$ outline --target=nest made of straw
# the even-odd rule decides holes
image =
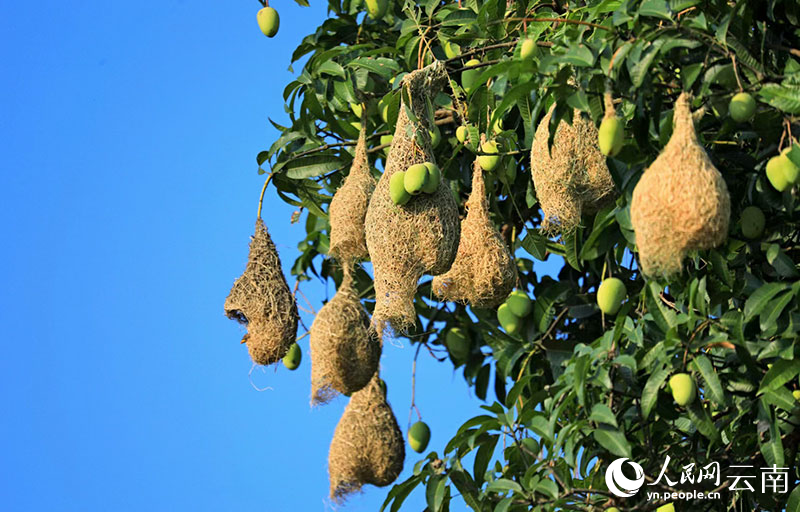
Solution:
[[[370,172],[366,149],[366,121],[362,119],[362,126],[357,143],[353,160],[349,174],[342,185],[334,195],[331,201],[329,209],[330,233],[330,254],[345,266],[352,261],[366,259],[369,255],[367,250],[364,225],[365,218],[370,198],[376,186],[376,182]]]
[[[489,218],[489,205],[486,194],[483,172],[476,158],[473,168],[472,189],[466,204],[467,214],[461,225],[461,237],[455,261],[449,271],[433,279],[432,287],[435,294],[443,300],[466,303],[482,308],[493,308],[503,302],[514,288],[517,280],[517,269],[511,254],[502,237]]]
[[[366,242],[373,265],[376,299],[372,323],[381,335],[388,326],[401,333],[414,326],[416,319],[413,301],[419,279],[426,272],[436,275],[446,272],[452,264],[456,255],[460,235],[458,207],[446,179],[442,179],[435,193],[416,196],[403,206],[394,204],[389,193],[390,177],[397,172],[404,171],[410,166],[428,161],[435,163],[429,137],[430,121],[426,112],[426,101],[434,96],[448,82],[443,63],[437,62],[404,76],[402,85],[408,93],[410,105],[401,104],[396,129],[384,172],[371,198],[366,217]],[[412,110],[419,123],[412,123],[406,112],[406,105]]]
[[[366,387],[353,394],[336,428],[329,452],[330,497],[337,502],[342,502],[349,495],[359,491],[364,484],[383,486],[392,484],[402,471],[405,455],[404,439],[393,413],[387,402],[376,373]]]
[[[531,148],[531,169],[537,197],[544,213],[542,228],[545,232],[567,234],[580,225],[582,214],[595,213],[615,197],[614,184],[606,163],[606,159],[597,146],[598,132],[593,122],[583,117],[578,109],[574,110],[572,124],[562,120],[557,128],[552,147],[548,146],[550,121],[555,108],[555,103],[538,125]]]
[[[312,404],[317,405],[327,403],[339,393],[348,395],[363,388],[377,371],[382,348],[374,331],[369,328],[370,318],[360,301],[354,285],[351,266],[345,266],[343,280],[335,295],[317,314],[310,330]]]
[[[645,275],[669,277],[681,273],[683,260],[689,251],[713,248],[723,243],[727,237],[730,213],[730,198],[726,183],[698,141],[690,109],[690,95],[682,92],[675,104],[673,123],[673,132],[670,139],[658,157],[643,174],[633,192],[630,212],[640,258],[641,269]]]
[[[252,360],[258,364],[267,365],[280,361],[286,354],[290,346],[295,342],[298,318],[295,301],[282,272],[280,258],[263,221],[260,217],[256,222],[255,233],[250,242],[248,262],[245,271],[235,282],[225,302],[224,308],[226,316],[247,326],[248,331],[243,340],[247,345]]]

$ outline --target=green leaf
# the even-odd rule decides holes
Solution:
[[[688,416],[695,428],[704,436],[711,441],[717,443],[721,443],[720,433],[719,429],[714,424],[706,408],[702,406],[700,400],[695,400],[686,407]]]
[[[426,490],[426,502],[431,512],[441,512],[448,480],[447,475],[433,475],[429,481]]]
[[[645,0],[640,6],[638,12],[640,16],[644,16],[657,17],[662,19],[671,20],[671,12],[666,0]]]
[[[794,296],[791,291],[787,291],[770,302],[769,302],[760,315],[760,325],[762,332],[762,336],[771,336],[777,329],[777,322],[786,307],[792,300]]]
[[[800,374],[800,359],[792,360],[779,359],[775,361],[762,380],[757,394],[760,395],[768,391],[777,389],[783,386],[789,381]]]
[[[391,59],[382,57],[374,58],[359,57],[347,63],[349,67],[366,69],[379,75],[385,79],[389,79],[400,71],[400,67],[397,62]]]
[[[780,292],[787,289],[788,285],[781,283],[768,283],[763,285],[750,295],[745,304],[744,311],[744,322],[747,323],[760,314],[770,301]]]
[[[298,180],[322,175],[342,168],[347,164],[338,158],[327,155],[313,155],[311,156],[303,157],[290,160],[282,167],[289,178]]]
[[[789,496],[786,507],[785,512],[800,512],[800,485],[794,488],[794,489]]]
[[[318,71],[321,74],[326,74],[343,78],[345,77],[345,73],[344,68],[333,60],[327,60],[319,66]]]
[[[521,243],[524,250],[540,261],[545,261],[547,254],[547,242],[548,240],[537,231],[529,231]]]
[[[705,395],[713,401],[722,407],[727,407],[727,402],[722,385],[717,374],[708,358],[702,354],[693,359],[692,366],[702,377],[705,384],[704,389]]]
[[[498,436],[491,436],[487,441],[482,444],[477,451],[474,462],[473,469],[473,475],[476,485],[482,485],[484,481],[488,465],[494,453],[495,448],[499,438]]]
[[[661,367],[660,369],[650,374],[642,392],[641,402],[642,414],[645,420],[649,417],[650,413],[657,402],[659,389],[663,384],[669,374],[669,368]]]
[[[580,67],[593,67],[595,63],[595,56],[589,47],[584,44],[577,44],[569,47],[568,51],[560,57],[560,60],[569,64]]]
[[[765,85],[759,90],[759,94],[767,103],[776,108],[790,114],[800,114],[800,86],[783,85],[771,83]]]
[[[495,507],[493,512],[508,512],[509,509],[513,501],[513,497],[506,497],[499,501]]]
[[[563,237],[564,239],[565,257],[570,266],[579,271],[581,270],[581,265],[578,254],[579,252],[579,242],[580,230],[576,229]]]
[[[512,491],[522,493],[522,487],[517,483],[512,480],[501,478],[489,483],[486,490],[489,492],[499,492]]]
[[[616,417],[610,407],[602,403],[596,403],[592,408],[590,419],[598,423],[603,423],[617,427],[618,426]]]
[[[624,457],[631,458],[631,447],[624,434],[615,428],[601,424],[593,432],[593,436],[598,443],[611,453],[619,457]]]

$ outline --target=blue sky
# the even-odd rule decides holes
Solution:
[[[263,177],[256,174],[255,155],[277,136],[266,118],[285,119],[280,91],[292,76],[287,69],[292,48],[326,17],[323,3],[302,9],[289,0],[272,3],[281,13],[281,30],[275,39],[264,38],[256,24],[257,1],[220,2],[204,1],[72,2],[38,1],[0,4],[0,178],[2,227],[0,323],[4,348],[0,364],[0,498],[3,510],[328,510],[327,448],[346,399],[312,410],[309,406],[309,363],[307,338],[301,342],[306,359],[296,373],[280,367],[253,372],[245,347],[238,344],[244,330],[223,316],[222,305],[231,284],[243,268]],[[417,403],[433,431],[431,449],[441,449],[459,424],[479,412],[479,404],[451,365],[421,356],[417,378]],[[382,361],[390,401],[404,431],[408,420],[412,349],[387,344]],[[291,209],[269,192],[264,213],[287,270],[298,254],[303,224],[290,225]],[[368,487],[345,508],[349,511],[376,511],[388,490]],[[317,308],[332,289],[313,282],[302,287]],[[408,510],[424,509],[424,493],[415,494]],[[404,479],[420,456],[408,455]]]

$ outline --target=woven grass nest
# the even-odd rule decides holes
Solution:
[[[359,491],[364,484],[386,486],[394,482],[402,471],[405,455],[404,439],[395,417],[387,402],[376,373],[367,386],[353,394],[336,428],[329,450],[329,464],[330,496],[335,501],[341,503],[351,494]]]
[[[319,311],[310,329],[310,343],[312,366],[311,376],[312,390],[312,406],[326,403],[340,393],[349,395],[363,388],[377,371],[382,347],[373,330],[369,329],[370,319],[361,303],[353,282],[352,267],[346,265],[342,282],[334,297]]]
[[[483,171],[476,158],[473,168],[472,189],[466,204],[467,214],[461,225],[461,236],[456,258],[451,268],[444,274],[434,277],[432,287],[435,294],[443,300],[465,303],[481,308],[494,308],[505,300],[513,289],[517,280],[517,268],[504,240],[489,218],[489,205],[486,194]]]
[[[713,248],[723,243],[727,237],[730,214],[730,198],[726,183],[698,141],[690,108],[690,96],[683,92],[675,103],[672,135],[662,152],[644,173],[634,189],[631,205],[631,219],[636,236],[641,268],[644,274],[654,277],[658,276],[669,277],[681,273],[683,260],[689,251]]]
[[[606,163],[606,159],[597,146],[598,134],[597,129],[591,120],[583,117],[578,109],[574,110],[572,124],[562,120],[557,128],[552,147],[548,147],[550,121],[555,108],[555,103],[538,125],[532,144],[531,155],[531,168],[536,194],[544,214],[542,229],[547,233],[554,234],[559,233],[568,234],[580,225],[582,215],[595,213],[615,197],[614,184]]]
[[[456,255],[460,235],[458,207],[446,180],[442,179],[434,193],[416,196],[403,206],[394,204],[389,193],[389,183],[392,175],[416,164],[435,161],[430,141],[430,121],[426,112],[426,104],[447,82],[444,65],[439,61],[405,76],[401,85],[406,89],[410,104],[401,103],[396,129],[384,172],[370,200],[365,222],[367,246],[374,270],[376,304],[373,316],[373,325],[381,335],[387,327],[398,332],[404,332],[415,325],[416,318],[413,301],[419,279],[425,272],[435,275],[444,273],[451,267]],[[406,112],[407,105],[420,122],[412,123]]]
[[[247,326],[248,331],[243,340],[247,345],[250,356],[255,363],[265,365],[276,363],[284,357],[296,338],[298,315],[295,301],[282,272],[280,258],[263,221],[260,217],[256,222],[255,233],[250,242],[248,262],[244,272],[235,282],[225,302],[224,308],[226,316]]]
[[[330,252],[342,265],[347,265],[353,261],[365,259],[369,256],[366,243],[364,223],[370,198],[375,188],[376,183],[370,172],[366,149],[366,134],[365,130],[366,122],[362,119],[362,126],[357,143],[353,160],[350,171],[343,184],[334,195],[329,208],[330,234]]]

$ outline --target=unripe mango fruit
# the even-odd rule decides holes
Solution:
[[[667,504],[662,506],[656,509],[656,512],[675,512],[675,508],[673,503],[669,503]]]
[[[765,227],[765,217],[761,209],[755,206],[749,206],[742,211],[741,218],[741,228],[743,236],[749,239],[758,239],[762,234]]]
[[[389,189],[391,200],[397,205],[404,205],[411,199],[411,195],[405,190],[405,172],[401,171],[390,176]]]
[[[625,284],[618,278],[612,277],[604,280],[598,288],[597,295],[597,303],[603,313],[611,315],[616,314],[619,310],[627,294]]]
[[[478,158],[479,164],[484,171],[491,171],[496,168],[500,160],[500,156],[497,155],[498,151],[497,144],[493,141],[486,141],[481,146],[482,153],[489,153],[486,155],[480,155]]]
[[[791,184],[789,177],[794,174],[793,170],[794,164],[786,155],[781,154],[770,159],[767,164],[766,169],[766,175],[771,184],[777,191],[782,192],[788,188]]]
[[[733,120],[740,123],[750,120],[754,115],[756,108],[756,104],[754,98],[749,93],[741,92],[732,97],[728,110],[730,115]]]
[[[423,164],[416,164],[411,166],[406,170],[404,180],[405,191],[412,195],[417,195],[423,192],[425,186],[429,180],[429,172],[427,167]]]
[[[672,376],[669,380],[669,386],[670,386],[673,398],[678,405],[685,406],[693,402],[696,396],[696,384],[690,375],[685,373],[679,373]]]
[[[601,153],[607,156],[613,157],[617,155],[624,145],[624,123],[617,116],[603,118],[598,131],[598,143]]]
[[[793,396],[796,401],[800,401],[800,390],[794,390],[792,393]]]
[[[271,38],[276,35],[279,29],[280,19],[277,11],[271,7],[265,7],[257,12],[257,22],[263,34]]]
[[[296,370],[299,366],[302,359],[302,352],[298,344],[294,342],[290,347],[287,353],[284,357],[282,361],[285,367],[290,370]]]
[[[512,313],[507,303],[503,303],[498,307],[497,314],[498,321],[503,329],[510,335],[515,335],[520,331],[522,323],[520,318]]]
[[[426,183],[423,188],[423,192],[427,194],[431,194],[436,191],[441,180],[441,172],[437,165],[431,162],[425,162],[424,164],[428,171],[428,178]]]
[[[537,49],[535,41],[532,39],[528,38],[523,41],[521,46],[520,55],[523,60],[528,60],[532,58],[535,54]]]
[[[509,310],[516,316],[520,318],[527,316],[532,311],[532,302],[529,296],[523,290],[513,290],[506,300]]]
[[[420,453],[426,449],[430,439],[430,429],[427,424],[421,421],[418,421],[409,428],[408,437],[409,445],[415,452]]]
[[[445,338],[445,344],[453,359],[457,361],[464,361],[468,358],[471,351],[471,344],[469,339],[461,328],[456,327],[449,330]]]
[[[611,507],[607,509],[606,508],[605,512],[620,512],[620,510],[616,507]]]
[[[476,86],[475,82],[479,77],[481,73],[482,69],[467,69],[462,72],[462,86],[466,92],[470,93],[474,86]],[[469,67],[478,65],[482,62],[476,59],[470,59],[465,65],[465,67]]]
[[[391,144],[393,140],[393,135],[384,135],[380,137],[380,144],[382,145]],[[390,149],[387,146],[386,150]]]
[[[361,104],[356,103],[352,103],[351,102],[350,107],[352,111],[356,116],[356,117],[361,118],[363,112],[363,108]]]
[[[464,143],[467,139],[468,135],[468,131],[467,127],[462,125],[463,126],[459,126],[456,130],[456,136],[457,140],[461,143]]]
[[[380,19],[384,17],[388,9],[388,0],[366,0],[366,4],[369,15],[372,19],[376,20]]]

